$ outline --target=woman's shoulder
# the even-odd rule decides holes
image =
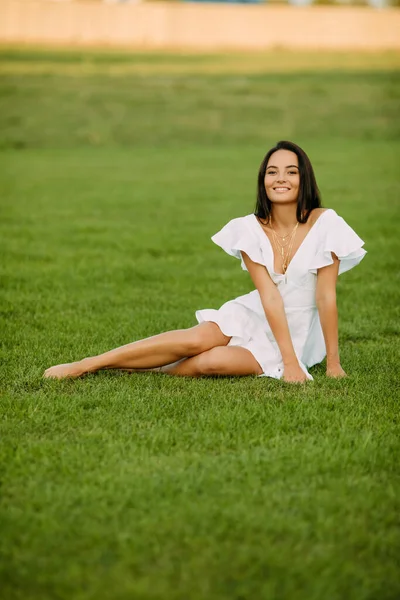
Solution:
[[[310,226],[312,226],[323,216],[324,220],[328,214],[337,216],[337,214],[333,209],[329,208],[324,208],[320,207],[318,208],[314,208],[310,213],[308,219]]]
[[[315,221],[318,225],[315,231],[315,239],[317,243],[317,252],[314,261],[309,270],[316,274],[318,269],[333,263],[332,254],[336,255],[340,261],[339,273],[345,272],[360,262],[367,252],[361,247],[365,244],[363,241],[347,222],[332,209],[314,209],[310,217],[314,217]]]
[[[254,223],[257,222],[254,214],[250,214],[234,218],[229,221],[222,227],[222,231],[230,232],[243,235],[247,235],[253,231]]]
[[[242,217],[237,217],[230,220],[223,228],[211,237],[212,241],[222,248],[225,252],[242,260],[242,268],[246,270],[241,253],[244,252],[250,257],[252,261],[264,265],[264,261],[261,250],[261,245],[259,241],[254,228],[255,218],[254,214],[249,214]]]
[[[256,217],[252,214],[234,218],[229,221],[224,225],[220,231],[211,238],[215,241],[215,238],[222,235],[226,237],[233,238],[239,238],[248,237],[252,235],[252,224]]]
[[[233,224],[235,225],[244,223],[256,218],[254,214],[251,213],[243,216],[235,217],[229,220],[226,224]]]

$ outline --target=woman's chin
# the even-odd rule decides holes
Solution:
[[[278,194],[274,195],[274,197],[270,197],[270,201],[274,204],[293,204],[297,206],[297,198],[294,198],[288,194],[283,194],[283,193],[278,195]]]

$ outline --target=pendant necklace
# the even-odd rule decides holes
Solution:
[[[283,274],[285,274],[290,262],[290,258],[293,246],[294,241],[299,223],[297,222],[293,229],[290,233],[281,236],[277,233],[273,227],[271,222],[271,227],[274,244],[279,254],[280,254]]]

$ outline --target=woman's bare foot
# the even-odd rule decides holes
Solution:
[[[70,378],[76,378],[81,376],[87,372],[84,368],[83,361],[74,362],[58,365],[51,367],[44,372],[44,378],[53,378],[57,379]]]

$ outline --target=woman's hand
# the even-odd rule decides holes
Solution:
[[[290,383],[304,383],[309,380],[306,375],[298,363],[294,363],[289,365],[284,366],[284,370],[283,381]]]
[[[334,378],[340,378],[347,377],[346,373],[341,366],[339,362],[335,363],[328,363],[327,366],[326,373],[327,377]]]

